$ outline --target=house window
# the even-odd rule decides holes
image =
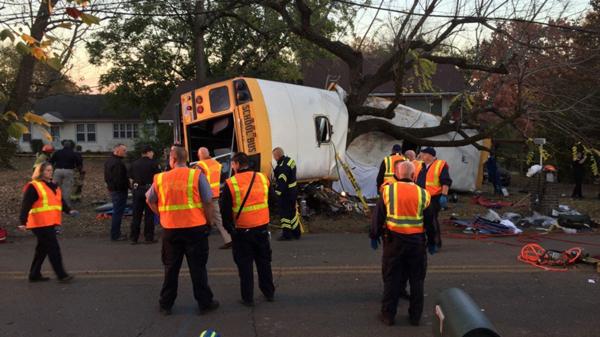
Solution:
[[[138,132],[138,124],[134,123],[113,123],[113,138],[118,139],[129,139],[138,138],[139,133]]]
[[[318,144],[329,143],[331,139],[331,126],[329,121],[327,117],[323,116],[317,116],[315,119],[316,135]]]
[[[77,124],[76,127],[76,138],[77,142],[96,142],[96,125],[94,124]]]
[[[222,111],[226,110],[230,108],[230,101],[228,89],[226,86],[222,86],[209,91],[209,97],[211,110],[213,113]]]
[[[60,140],[60,126],[56,125],[51,125],[50,128],[50,133],[52,137],[52,141],[55,142],[59,142]]]
[[[435,115],[442,116],[442,99],[440,98],[435,98],[430,100],[430,112]]]

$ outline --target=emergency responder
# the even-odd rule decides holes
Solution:
[[[394,172],[399,181],[384,185],[381,197],[378,202],[373,215],[370,235],[372,248],[376,249],[383,236],[383,245],[382,271],[384,288],[381,311],[379,318],[385,325],[393,325],[397,309],[398,303],[405,286],[405,280],[409,281],[411,291],[410,295],[408,312],[410,325],[418,325],[422,314],[424,302],[424,282],[427,264],[423,218],[423,210],[429,206],[430,196],[426,190],[413,183],[414,166],[410,162],[400,161],[395,163]]]
[[[220,200],[224,226],[233,238],[233,257],[239,271],[242,304],[249,306],[254,305],[253,289],[253,263],[256,263],[259,287],[268,302],[273,301],[275,289],[272,276],[271,263],[272,252],[270,246],[270,234],[268,230],[269,218],[268,196],[269,182],[266,176],[259,172],[255,172],[249,169],[249,157],[244,153],[236,153],[232,159],[232,167],[235,173],[231,178],[227,179]]]
[[[285,156],[283,149],[277,146],[273,151],[273,157],[277,164],[274,170],[274,174],[276,181],[275,191],[278,197],[281,220],[282,233],[278,240],[281,241],[288,241],[294,239],[300,239],[301,235],[300,220],[300,215],[297,210],[296,203],[297,197],[296,164],[294,160],[289,157]]]
[[[411,150],[407,150],[405,153],[405,155],[406,159],[412,163],[415,168],[415,175],[412,179],[416,181],[416,174],[419,170],[420,172],[420,166],[422,165],[422,161],[418,159],[417,158],[415,151]]]
[[[435,149],[429,147],[424,149],[420,152],[423,162],[416,175],[416,183],[427,190],[431,196],[431,205],[424,213],[424,222],[428,241],[427,245],[429,252],[433,254],[441,248],[442,244],[440,228],[438,217],[440,209],[447,207],[449,189],[452,183],[449,171],[448,164],[443,160],[437,159]]]
[[[214,207],[212,213],[208,214],[209,222],[213,225],[217,227],[225,243],[218,249],[231,249],[232,241],[230,234],[224,229],[218,200],[220,195],[220,184],[222,165],[216,160],[211,157],[209,151],[205,146],[198,149],[198,155],[199,161],[195,166],[195,168],[200,169],[210,183],[213,199],[213,203]]]
[[[79,215],[77,211],[70,208],[63,198],[60,187],[52,182],[53,174],[53,166],[48,162],[44,162],[36,167],[32,177],[32,181],[25,185],[20,219],[20,230],[31,230],[37,238],[37,244],[28,279],[32,282],[48,281],[50,279],[41,275],[41,267],[47,255],[60,283],[72,281],[73,276],[68,274],[64,268],[59,244],[56,235],[56,227],[61,225],[63,212],[74,216]]]
[[[49,162],[50,159],[54,151],[54,147],[50,144],[44,144],[40,152],[36,155],[36,159],[34,163],[33,168],[35,171],[35,168],[39,165],[44,162]]]
[[[161,172],[160,165],[154,159],[154,152],[151,146],[145,145],[142,149],[142,157],[133,162],[128,173],[132,189],[132,218],[130,232],[130,240],[131,244],[137,244],[139,239],[142,216],[144,219],[144,243],[148,244],[155,243],[154,234],[154,214],[147,204],[145,195],[152,184],[154,175]]]
[[[78,144],[75,148],[75,153],[79,158],[80,165],[74,169],[73,182],[73,188],[70,196],[69,197],[72,202],[81,202],[81,197],[85,176],[85,172],[83,168],[83,160],[81,152],[83,148]]]
[[[388,156],[384,158],[380,166],[376,181],[378,189],[381,189],[382,185],[387,182],[391,182],[395,181],[393,172],[394,166],[397,161],[405,161],[406,159],[402,154],[402,147],[399,143],[392,146],[392,153]]]
[[[169,154],[171,170],[154,175],[153,183],[146,195],[148,204],[153,211],[158,214],[163,228],[162,245],[162,261],[164,265],[164,280],[159,299],[159,310],[162,315],[169,315],[177,295],[179,271],[185,254],[192,281],[194,297],[199,305],[200,315],[219,308],[219,303],[213,299],[213,294],[208,284],[206,265],[209,251],[208,238],[210,228],[207,223],[206,214],[211,212],[212,204],[212,195],[209,183],[200,170],[191,169],[186,166],[187,156],[186,150],[180,146],[172,146]]]
[[[54,173],[53,182],[59,186],[64,196],[65,201],[70,202],[71,191],[73,186],[74,170],[82,166],[81,157],[74,152],[74,143],[69,140],[63,140],[62,142],[63,148],[53,153],[50,162],[54,168]]]

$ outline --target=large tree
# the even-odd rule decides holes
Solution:
[[[142,107],[152,118],[158,116],[177,84],[184,80],[195,80],[197,86],[215,79],[243,75],[248,75],[286,81],[296,81],[301,79],[299,57],[308,57],[317,49],[289,32],[277,13],[265,10],[259,5],[235,1],[183,0],[171,2],[149,2],[129,1],[120,15],[113,17],[105,29],[97,33],[88,45],[92,63],[99,65],[109,63],[110,67],[99,81],[118,102],[126,102]],[[333,35],[352,18],[348,16],[337,23],[330,19],[322,23],[318,30],[325,35]]]

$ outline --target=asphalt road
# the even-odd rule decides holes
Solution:
[[[376,318],[382,289],[379,263],[381,250],[373,253],[365,236],[354,234],[324,234],[306,236],[299,242],[273,242],[274,259],[273,268],[277,290],[275,303],[264,302],[256,289],[257,305],[252,309],[239,305],[239,282],[230,252],[216,249],[221,243],[218,236],[211,237],[211,255],[209,259],[209,282],[221,306],[217,311],[204,316],[197,315],[187,271],[181,274],[179,295],[172,316],[164,317],[157,312],[157,301],[162,279],[159,244],[133,246],[97,238],[71,238],[61,240],[65,265],[77,277],[73,283],[64,285],[53,281],[40,284],[29,284],[25,278],[36,240],[24,237],[0,246],[0,336],[12,337],[23,336],[158,336],[198,336],[205,328],[213,328],[226,337],[285,336],[319,337],[346,336],[432,336],[432,315],[435,298],[445,288],[458,287],[469,293],[496,327],[501,336],[599,336],[600,275],[589,266],[580,266],[567,272],[546,272],[516,261],[519,248],[516,239],[503,239],[496,242],[453,239],[446,239],[442,253],[430,257],[426,285],[426,304],[421,326],[412,328],[406,320],[407,302],[401,302],[396,325],[392,327],[383,326]],[[583,246],[595,255],[600,254],[600,236],[558,237],[592,244]],[[551,240],[541,243],[550,248],[561,249],[581,244]],[[47,262],[45,268],[46,275],[53,276]]]

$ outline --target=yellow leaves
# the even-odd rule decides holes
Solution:
[[[80,16],[81,19],[85,24],[89,25],[98,24],[100,23],[100,19],[97,17],[93,15],[84,13],[81,13]]]
[[[45,129],[41,129],[40,132],[44,138],[50,142],[54,141],[53,140],[53,138],[51,134]]]
[[[16,121],[18,118],[17,114],[13,111],[9,111],[5,113],[4,112],[3,118],[5,121],[9,121],[11,119]]]
[[[39,47],[34,47],[31,49],[31,53],[37,60],[41,61],[45,61],[47,58],[46,52],[41,48]]]
[[[48,127],[50,127],[50,124],[41,116],[35,114],[31,112],[28,112],[24,114],[23,119],[24,121]]]
[[[31,36],[27,34],[21,34],[21,39],[27,43],[27,45],[31,46],[35,45],[38,41],[34,38]]]

